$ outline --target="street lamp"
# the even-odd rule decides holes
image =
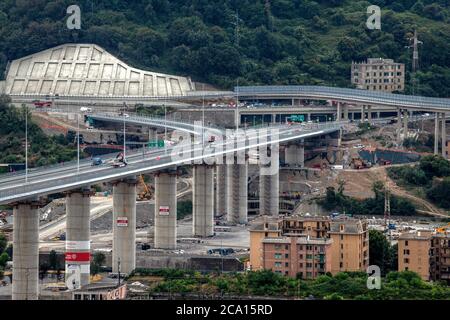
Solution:
[[[26,105],[25,110],[25,183],[29,182],[28,181],[28,108]]]
[[[77,119],[77,173],[79,173],[80,165],[80,136],[79,132],[80,130],[79,123],[79,115],[80,114],[76,113]]]

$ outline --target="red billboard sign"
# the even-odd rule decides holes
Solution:
[[[90,260],[90,253],[88,252],[66,252],[65,255],[65,261],[72,262],[89,262]]]

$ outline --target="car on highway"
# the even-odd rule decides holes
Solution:
[[[52,102],[50,101],[45,101],[36,100],[32,101],[33,105],[37,108],[41,108],[50,107],[52,106]]]
[[[104,160],[98,157],[96,157],[92,159],[91,166],[96,166],[100,165],[104,163]]]
[[[81,112],[91,113],[92,112],[92,108],[86,107],[81,107],[80,109],[80,113]]]

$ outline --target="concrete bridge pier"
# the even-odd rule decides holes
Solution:
[[[341,102],[337,102],[337,112],[336,121],[341,121],[342,113],[342,106]]]
[[[402,121],[401,117],[402,113],[402,109],[401,108],[397,108],[397,144],[400,145],[401,140],[400,136],[400,132],[402,127]]]
[[[365,120],[365,105],[361,105],[361,122],[364,122]]]
[[[175,249],[176,247],[177,232],[176,228],[177,220],[177,174],[176,170],[169,171],[168,169],[155,174],[155,203],[154,226],[154,244],[155,248],[166,249]]]
[[[297,166],[304,167],[304,140],[302,140],[302,141],[298,146],[297,144],[287,145],[285,148],[285,164],[291,166]]]
[[[247,223],[248,199],[248,164],[247,162],[244,164],[227,164],[227,221],[231,223],[238,223],[243,224]]]
[[[347,121],[349,120],[349,108],[348,104],[344,104],[344,120]]]
[[[135,177],[130,178],[113,183],[113,239],[112,262],[112,268],[113,272],[118,272],[120,263],[120,272],[128,274],[135,269],[136,261],[136,187],[137,181]]]
[[[219,216],[223,215],[227,213],[227,165],[223,164],[216,165],[216,201],[215,216]]]
[[[72,273],[79,273],[80,278],[74,280],[74,290],[90,283],[90,197],[91,193],[90,188],[86,188],[67,193],[66,198],[66,214],[67,218],[66,227],[66,253],[65,270],[66,282]]]
[[[206,165],[194,165],[193,170],[193,236],[208,237],[214,235],[214,166]]]
[[[12,300],[37,300],[39,292],[38,282],[39,264],[39,225],[38,202],[22,202],[14,205],[13,216],[14,220],[13,235],[13,264],[12,287]]]
[[[446,130],[446,120],[445,116],[446,116],[445,112],[443,112],[441,118],[442,116],[441,129],[441,149],[442,157],[446,158],[446,142],[447,144],[446,137],[447,139]]]
[[[260,214],[273,216],[278,218],[279,212],[279,169],[277,172],[271,175],[260,174],[259,183],[259,208]],[[262,165],[261,170],[262,171],[264,167]]]
[[[148,135],[148,139],[149,141],[153,141],[157,140],[157,129],[151,128],[149,128]]]
[[[367,112],[368,110],[367,114],[367,118],[369,123],[372,123],[372,112],[371,107],[369,104],[367,107]]]
[[[403,112],[403,125],[404,139],[407,138],[408,128],[408,117],[409,115],[408,110],[404,109]]]
[[[437,155],[439,150],[438,151],[439,145],[439,114],[437,111],[435,114],[435,126],[434,143],[434,154]]]

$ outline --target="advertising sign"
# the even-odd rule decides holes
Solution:
[[[66,252],[65,255],[65,261],[68,262],[89,262],[90,260],[90,253],[88,252]]]
[[[160,206],[159,209],[159,215],[169,215],[170,207],[168,206]]]
[[[126,217],[117,217],[117,218],[116,222],[118,227],[127,227],[128,225],[128,218]]]
[[[116,300],[125,299],[127,290],[126,289],[126,285],[124,285],[120,287],[109,291],[104,295],[106,299],[104,300]]]

